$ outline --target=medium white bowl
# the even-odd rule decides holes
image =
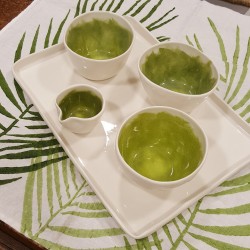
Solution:
[[[92,86],[84,84],[77,84],[69,87],[60,92],[56,98],[55,102],[58,113],[58,118],[60,123],[69,130],[74,133],[83,134],[90,132],[98,123],[104,111],[105,107],[105,101],[101,92],[96,88]],[[63,119],[63,113],[61,107],[60,109],[60,104],[63,99],[70,93],[72,93],[72,91],[75,92],[89,92],[94,96],[98,97],[100,100],[102,104],[101,110],[98,113],[91,117],[87,118],[81,118],[73,116]]]
[[[164,42],[155,45],[146,50],[142,55],[139,60],[138,65],[138,69],[142,85],[150,100],[154,105],[160,105],[173,107],[189,113],[202,102],[212,93],[214,92],[217,86],[219,78],[218,72],[215,66],[211,60],[204,54],[200,51],[191,46],[182,43],[170,42]],[[211,89],[205,93],[199,94],[187,94],[176,92],[172,90],[168,89],[157,84],[150,80],[142,71],[142,66],[147,59],[147,57],[153,53],[158,53],[160,48],[164,48],[172,50],[178,49],[184,52],[191,57],[198,57],[202,63],[206,64],[210,62],[210,67],[214,83]],[[164,67],[164,64],[158,66]]]
[[[153,106],[146,108],[136,112],[127,118],[122,124],[118,132],[116,140],[115,149],[116,147],[116,152],[121,163],[122,167],[127,175],[127,177],[144,186],[150,188],[170,188],[178,186],[183,184],[193,179],[197,173],[201,170],[206,158],[208,145],[207,138],[203,130],[191,116],[184,112],[170,107],[160,106]],[[119,147],[119,142],[123,128],[128,124],[131,124],[135,117],[136,117],[140,114],[147,113],[153,113],[155,114],[163,112],[180,118],[183,120],[185,120],[193,132],[193,133],[198,140],[201,147],[202,157],[199,162],[198,166],[188,175],[179,179],[164,181],[158,181],[141,174],[135,170],[127,163],[122,154]],[[145,130],[141,131],[137,130],[137,133],[144,133]],[[151,150],[152,146],[148,147],[147,145],[147,150]],[[126,141],[126,147],[129,147]],[[154,160],[158,160],[158,158],[154,158]],[[145,155],[150,158],[148,154]],[[134,132],[138,127],[133,130]],[[151,137],[147,135],[147,138]],[[140,148],[139,146],[135,148]],[[136,157],[138,156],[136,152]],[[147,144],[145,141],[145,145]]]
[[[86,78],[92,80],[104,80],[110,78],[114,76],[122,69],[126,62],[128,58],[131,51],[134,38],[134,33],[132,27],[127,20],[123,17],[117,14],[111,12],[99,11],[93,11],[81,15],[75,18],[69,25],[66,31],[64,38],[64,44],[67,51],[70,59],[77,72]],[[122,27],[129,31],[132,37],[131,39],[131,43],[127,50],[123,53],[113,58],[100,60],[90,58],[82,56],[71,50],[67,44],[67,38],[70,30],[76,26],[83,23],[90,22],[95,19],[102,21],[113,20],[117,23]]]

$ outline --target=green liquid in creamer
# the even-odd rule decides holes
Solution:
[[[118,146],[122,156],[129,166],[142,175],[153,180],[160,181],[172,181],[180,179],[188,175],[194,171],[202,160],[203,156],[202,148],[199,140],[195,135],[188,122],[181,118],[164,112],[161,112],[156,114],[150,113],[143,113],[136,116],[123,127],[118,142]]]
[[[70,117],[87,118],[88,118],[92,117],[96,115],[101,111],[102,107],[102,102],[100,98],[89,91],[72,91],[66,95],[61,101],[59,104],[59,106],[62,111],[62,120],[64,120]]]
[[[216,80],[212,77],[211,62],[203,63],[199,57],[192,57],[182,51],[178,49],[174,49],[160,48],[157,53],[152,53],[146,58],[145,62],[142,66],[142,71],[146,77],[152,81],[160,86],[173,91],[181,93],[194,95],[201,94],[205,93],[209,91],[214,87]]]
[[[128,49],[131,44],[132,40],[132,35],[130,31],[124,28],[118,24],[115,20],[111,19],[107,20],[103,20],[93,19],[93,21],[85,22],[80,23],[70,29],[66,38],[66,42],[70,49],[82,56],[94,59],[100,60],[113,58],[118,56],[124,53]]]

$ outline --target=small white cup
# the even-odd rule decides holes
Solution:
[[[105,101],[102,94],[101,93],[98,89],[92,86],[84,84],[79,84],[77,85],[73,85],[65,89],[61,92],[60,92],[56,98],[56,107],[58,111],[59,117],[59,122],[65,127],[74,133],[83,134],[90,132],[98,123],[104,111],[105,107]],[[72,91],[80,92],[83,91],[91,92],[92,94],[96,96],[100,99],[102,103],[102,107],[100,111],[94,116],[87,118],[71,117],[65,118],[67,119],[62,119],[63,112],[59,106],[60,102]]]
[[[210,94],[214,92],[216,88],[218,83],[219,77],[218,71],[213,63],[205,54],[191,46],[182,43],[172,42],[164,42],[155,45],[146,50],[142,55],[139,60],[138,65],[138,69],[142,85],[150,100],[154,105],[168,106],[179,109],[188,113],[189,113],[207,98]],[[173,91],[169,89],[163,87],[155,83],[146,77],[142,71],[142,66],[145,62],[147,57],[152,53],[157,53],[159,50],[159,48],[175,49],[179,49],[187,54],[192,57],[199,57],[202,63],[206,63],[210,62],[212,74],[212,77],[216,80],[211,90],[205,93],[196,95],[192,94],[185,94]]]
[[[71,22],[66,31],[64,39],[64,44],[67,51],[70,59],[77,72],[87,79],[94,80],[104,80],[110,78],[114,76],[122,69],[126,62],[128,58],[131,51],[134,38],[134,35],[132,27],[127,20],[123,17],[117,14],[111,12],[99,11],[93,11],[81,15],[77,17]],[[67,44],[67,37],[70,30],[73,27],[84,22],[89,22],[93,20],[93,19],[97,19],[102,21],[114,19],[118,24],[122,27],[128,30],[131,34],[132,38],[131,43],[127,50],[123,53],[115,57],[110,59],[98,60],[85,57],[78,54],[69,48]]]

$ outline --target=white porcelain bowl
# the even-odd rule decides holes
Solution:
[[[64,39],[64,44],[67,51],[70,59],[77,72],[86,78],[92,80],[104,80],[112,77],[116,75],[122,68],[125,64],[128,58],[131,51],[134,38],[134,35],[132,27],[127,20],[123,17],[117,14],[111,12],[99,11],[92,11],[81,15],[75,18],[69,25],[66,31]],[[129,46],[126,51],[119,55],[113,58],[100,60],[89,58],[78,54],[68,47],[67,41],[69,33],[72,29],[78,25],[85,24],[90,22],[94,20],[106,21],[113,20],[120,26],[130,32],[131,38],[131,42]],[[102,39],[100,37],[99,40],[94,42],[97,42]],[[103,33],[105,34],[109,31],[108,31]],[[113,40],[110,42],[114,42]]]
[[[92,86],[84,84],[77,84],[69,87],[60,92],[56,98],[55,102],[58,113],[58,118],[60,123],[65,127],[74,133],[83,134],[90,132],[98,123],[104,111],[105,107],[105,101],[101,92],[96,88]],[[98,98],[101,103],[101,107],[96,114],[90,117],[85,118],[73,116],[63,118],[63,112],[60,106],[60,104],[64,98],[68,96],[68,95],[73,92],[80,92],[89,93],[96,98]],[[88,104],[84,104],[80,109],[89,109]]]
[[[191,116],[184,112],[170,107],[160,106],[152,106],[136,112],[127,118],[122,124],[117,135],[115,148],[123,169],[125,170],[127,177],[145,187],[152,188],[172,188],[183,184],[193,179],[203,166],[206,158],[208,145],[207,138],[203,130]],[[179,159],[183,159],[183,155],[186,155],[186,152],[192,152],[193,148],[188,151],[185,147],[190,141],[183,143],[180,139],[173,140],[175,144],[177,143],[178,150],[175,150],[176,146],[172,147],[169,143],[169,134],[173,134],[173,130],[167,132],[166,137],[157,135],[149,129],[145,128],[145,120],[139,124],[135,122],[135,118],[142,114],[150,117],[149,120],[154,119],[151,116],[153,112],[153,115],[164,113],[169,114],[174,117],[181,118],[181,120],[177,120],[183,124],[187,124],[189,130],[184,130],[181,124],[178,129],[183,133],[188,133],[185,131],[192,131],[191,134],[193,134],[196,139],[196,145],[199,145],[200,155],[195,163],[189,158],[188,165],[183,166],[184,162],[187,162],[181,160],[181,164],[177,163]],[[170,176],[175,176],[174,178],[170,177],[165,178],[165,180],[160,180],[144,174],[148,170],[153,173],[160,170],[158,177],[162,173],[171,173]],[[135,137],[143,138],[138,133],[142,133],[146,138],[142,145],[137,145],[138,141],[136,141]],[[152,148],[160,141],[158,140],[163,140],[167,141],[167,146],[161,144],[157,151]],[[129,136],[124,135],[124,128],[132,124],[133,129],[129,130]],[[185,166],[189,166],[189,163],[195,167],[190,171],[186,171]],[[136,160],[137,170],[136,170],[129,165],[134,163]],[[161,170],[168,168],[172,165],[172,172],[168,170]],[[160,124],[157,119],[157,124],[165,126],[166,122]],[[175,138],[180,138],[180,135],[174,134]],[[181,172],[175,167],[179,164]],[[128,148],[133,150],[133,152],[126,151]],[[176,177],[179,173],[183,173],[180,177]],[[191,158],[194,158],[193,152]],[[159,151],[161,155],[157,155]],[[138,171],[140,168],[142,172]],[[155,151],[151,154],[152,150]],[[185,146],[180,146],[181,144]],[[162,159],[162,154],[164,155]]]
[[[202,102],[212,93],[214,92],[218,83],[219,75],[217,70],[213,62],[204,54],[200,51],[191,46],[182,43],[170,42],[164,42],[155,45],[146,50],[142,55],[139,60],[138,65],[138,69],[142,85],[150,100],[154,105],[160,105],[173,107],[189,113]],[[196,94],[189,94],[177,92],[166,88],[159,85],[154,82],[147,77],[143,72],[142,67],[150,54],[154,53],[157,54],[160,48],[164,48],[168,49],[173,50],[177,49],[184,52],[191,57],[198,57],[203,64],[210,63],[211,75],[214,80],[214,83],[210,89],[204,93]],[[155,64],[159,63],[159,67],[167,67],[163,64],[160,64],[157,60]],[[178,67],[178,60],[174,67]]]

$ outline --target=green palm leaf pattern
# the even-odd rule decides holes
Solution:
[[[119,227],[82,177],[78,173],[41,117],[14,79],[15,88],[11,89],[5,79],[4,74],[0,70],[0,86],[4,94],[13,107],[16,113],[12,114],[5,103],[0,102],[0,114],[4,116],[10,124],[0,123],[0,143],[5,146],[0,149],[0,185],[9,185],[23,177],[26,182],[23,204],[21,227],[20,231],[49,249],[89,249],[84,246],[68,247],[63,238],[74,240],[79,238],[93,240],[107,238],[122,242],[122,245],[96,248],[94,249],[180,249],[184,248],[191,249],[197,249],[195,245],[192,245],[190,239],[194,239],[206,246],[210,246],[219,249],[245,249],[219,238],[218,235],[228,235],[249,236],[249,225],[234,226],[210,225],[199,225],[199,216],[206,215],[232,215],[237,216],[250,213],[249,204],[242,204],[230,207],[218,207],[206,208],[206,199],[218,199],[226,196],[249,191],[250,187],[248,174],[224,182],[216,192],[206,196],[182,214],[178,216],[161,229],[150,236],[140,240],[135,240],[125,234]],[[66,11],[58,26],[53,18],[49,19],[46,35],[42,39],[40,32],[42,26],[37,25],[30,48],[30,53],[37,52],[37,44],[39,40],[44,40],[43,46],[46,48],[59,42],[61,38],[62,31],[67,21],[87,11],[102,10],[110,11],[135,17],[150,31],[162,28],[172,24],[178,17],[175,7],[165,10],[161,16],[154,15],[164,1],[160,0],[156,1],[138,0],[128,6],[126,0],[95,0],[91,1],[85,0],[78,0],[75,9]],[[227,84],[227,91],[224,98],[230,103],[234,101],[244,84],[248,66],[250,46],[248,46],[242,70],[239,66],[240,38],[241,40],[240,27],[236,26],[234,55],[231,62],[227,54],[225,44],[218,28],[211,18],[208,18],[208,24],[216,37],[221,54],[221,59],[225,67],[224,73],[221,77],[223,84]],[[242,110],[240,114],[244,119],[249,112],[248,100],[250,96],[249,92],[232,106],[236,110]],[[16,50],[14,61],[19,60],[22,56],[23,47],[26,42],[26,33],[23,33]],[[203,51],[202,40],[198,39],[198,33],[191,38],[186,36],[187,43]],[[163,35],[156,38],[160,41],[170,40],[170,36]],[[60,237],[60,242],[50,237],[51,231]],[[89,229],[89,221],[102,221],[97,225],[93,225]],[[236,73],[241,70],[241,79],[236,79]],[[79,224],[64,223],[78,220]],[[1,161],[10,164],[5,166]],[[19,167],[15,165],[17,159]],[[28,159],[31,163],[26,165]]]
[[[16,181],[22,177],[18,177],[20,178],[16,178],[8,179],[0,180],[0,185],[3,185]]]
[[[186,40],[190,46],[196,47],[196,48],[202,52],[203,52],[203,50],[200,43],[199,44],[199,40],[196,34],[193,35],[194,40],[194,44],[188,36],[187,34],[186,36]]]
[[[225,68],[225,75],[220,74],[220,81],[227,85],[224,95],[224,100],[229,104],[230,104],[237,99],[239,91],[244,87],[247,86],[247,82],[245,80],[247,75],[249,63],[250,55],[250,37],[248,38],[248,42],[245,55],[243,62],[243,66],[242,64],[240,68],[239,61],[240,53],[242,48],[240,46],[240,41],[241,35],[239,26],[236,26],[235,37],[235,45],[233,57],[230,63],[227,53],[224,40],[215,24],[211,18],[208,18],[208,21],[212,30],[214,34],[217,39],[219,48],[221,55],[221,59],[224,64]],[[236,104],[232,105],[232,107],[235,111],[242,110],[238,113],[242,118],[247,117],[250,111],[250,107],[248,103],[250,99],[250,90],[248,90],[244,96],[239,100],[237,100]],[[188,44],[195,47],[203,52],[202,46],[201,45],[196,34],[192,37],[194,38],[194,43],[187,34],[186,39]],[[237,73],[240,75],[238,80],[236,77]],[[249,123],[249,118],[244,119]]]
[[[35,109],[32,104],[27,105],[28,100],[25,97],[23,91],[14,78],[14,83],[18,97],[15,96],[5,79],[1,71],[0,72],[0,87],[12,104],[20,111],[17,117],[9,113],[5,107],[0,103],[0,113],[6,117],[11,118],[8,126],[1,124],[0,125],[1,136],[0,141],[4,148],[0,148],[0,174],[21,174],[38,170],[47,166],[52,163],[60,162],[67,158],[67,156],[58,154],[64,152],[58,142],[45,123],[40,115]],[[63,27],[69,15],[70,11],[69,10],[60,24],[55,34],[51,45],[58,43],[59,38]],[[25,40],[26,33],[24,33],[17,47],[15,54],[14,63],[21,58],[23,45]],[[30,48],[30,54],[36,52],[36,47],[39,36],[40,24],[36,29]],[[50,41],[51,31],[53,24],[53,19],[51,19],[50,23],[44,43],[44,48],[50,46]],[[48,156],[49,157],[38,164],[30,162],[32,163],[30,165],[26,165],[26,159],[31,159],[42,156]],[[15,164],[16,160],[24,163],[17,168]],[[13,132],[17,129],[15,128],[21,128],[22,134]],[[57,158],[49,159],[50,155],[57,155]],[[5,180],[1,180],[2,185],[9,183]],[[13,178],[12,181],[20,180],[21,176],[17,178]],[[6,159],[8,159],[9,165],[5,167]],[[5,162],[1,164],[1,160]]]
[[[147,26],[146,28],[150,31],[152,31],[161,27],[167,24],[172,21],[178,17],[178,15],[173,15],[175,16],[171,17],[165,21],[161,22],[164,18],[171,14],[175,9],[176,8],[172,8],[172,9],[168,11],[161,17]]]
[[[210,25],[214,32],[218,40],[218,43],[220,47],[221,55],[222,59],[225,64],[225,68],[226,76],[222,77],[227,85],[227,89],[224,97],[225,101],[229,104],[237,97],[239,92],[245,83],[246,85],[245,79],[247,74],[249,62],[250,54],[250,38],[249,36],[245,57],[241,69],[238,64],[240,49],[240,29],[237,25],[236,29],[235,42],[235,47],[234,54],[232,60],[232,65],[231,76],[230,73],[230,66],[228,62],[228,58],[223,40],[216,26],[212,20],[208,18]],[[245,106],[249,98],[249,94],[246,94],[243,98],[236,103],[233,107],[236,111],[244,106],[245,111],[240,113],[243,118],[249,113],[249,108]],[[236,73],[238,70],[240,73],[239,79],[235,79]],[[233,93],[230,91],[233,90]]]
[[[233,245],[228,243],[213,239],[213,238],[206,237],[192,233],[189,234],[194,238],[203,242],[215,248],[216,249],[222,249],[239,250],[245,250],[250,248],[245,248],[237,246],[238,245]]]
[[[101,202],[98,199],[94,193],[90,189],[85,180],[83,180],[72,166],[69,172],[68,165],[72,163],[67,159],[60,163],[50,164],[48,167],[35,172],[30,172],[27,176],[23,206],[23,212],[21,226],[21,232],[27,235],[31,238],[41,243],[47,247],[61,247],[63,250],[65,246],[53,243],[45,238],[46,233],[51,231],[60,233],[60,234],[76,238],[89,238],[93,239],[107,236],[112,237],[124,235],[123,230],[118,227],[110,227],[99,229],[88,229],[62,225],[57,225],[62,221],[70,221],[72,217],[76,217],[80,220],[87,221],[90,219],[103,218],[112,218]],[[155,233],[151,242],[147,239],[139,241],[149,249],[153,246],[158,244],[160,247],[160,241]],[[129,243],[125,236],[124,237],[126,246],[119,249],[125,249],[129,246],[133,249],[137,249],[138,241],[133,244]],[[42,161],[41,157],[38,157],[32,161],[37,164]],[[60,183],[59,175],[64,175],[64,182]],[[57,220],[59,216],[66,217],[65,219]],[[68,195],[61,195],[66,192]],[[82,184],[77,185],[78,181]]]

